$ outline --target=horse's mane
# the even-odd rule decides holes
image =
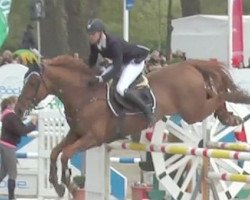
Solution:
[[[88,73],[90,70],[86,63],[84,63],[83,59],[72,57],[74,56],[66,55],[60,55],[58,56],[50,59],[46,59],[42,62],[47,66],[60,67],[66,68],[72,70],[81,71],[85,69]]]
[[[75,58],[69,55],[62,55],[49,59],[44,60],[45,63],[49,65],[58,66],[71,66],[71,65],[79,67],[80,63],[84,63],[79,59]]]

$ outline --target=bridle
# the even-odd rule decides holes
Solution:
[[[28,80],[29,78],[34,75],[39,78],[39,82],[34,89],[36,92],[33,97],[26,97],[26,100],[31,101],[31,103],[26,113],[24,114],[27,115],[32,110],[40,110],[45,108],[50,105],[49,104],[45,106],[41,106],[37,107],[37,103],[38,104],[36,96],[37,96],[38,90],[40,87],[42,83],[45,89],[47,94],[49,94],[49,91],[53,91],[52,92],[56,97],[57,95],[55,94],[59,94],[63,92],[62,89],[49,88],[48,84],[45,79],[44,77],[44,73],[45,69],[43,65],[40,65],[38,68],[28,71],[25,76],[24,81],[24,87]],[[21,95],[20,97],[22,98]],[[61,111],[60,112],[61,114]]]
[[[49,90],[47,85],[43,76],[44,67],[41,65],[42,66],[38,66],[40,67],[29,71],[25,74],[24,83],[24,88],[26,83],[27,84],[29,78],[34,75],[39,78],[39,82],[34,89],[36,91],[33,97],[26,97],[25,99],[29,101],[31,101],[31,105],[29,109],[30,110],[34,109],[37,110],[42,108],[36,108],[36,107],[38,103],[36,97],[41,84],[43,83],[44,86],[47,92]],[[19,97],[22,98],[22,96]]]

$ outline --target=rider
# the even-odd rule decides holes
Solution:
[[[133,82],[142,72],[144,68],[145,60],[149,53],[149,49],[143,46],[137,45],[133,45],[129,43],[124,40],[111,35],[106,32],[104,23],[99,19],[95,18],[88,21],[87,26],[87,32],[89,33],[90,49],[89,63],[90,67],[94,66],[96,64],[99,52],[103,57],[111,59],[114,64],[110,66],[99,76],[97,76],[89,82],[90,86],[100,82],[106,82],[112,79],[117,82],[116,89],[117,92],[126,99],[134,103],[143,111],[146,116],[150,127],[155,123],[155,117],[150,106],[146,104],[140,96],[134,90],[129,88],[129,87]]]

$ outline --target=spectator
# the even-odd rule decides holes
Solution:
[[[37,64],[39,64],[42,58],[42,57],[38,50],[34,49],[26,49],[28,50],[23,50],[25,51],[21,53],[19,52],[14,53],[14,58],[15,62],[26,66],[29,68],[32,67],[37,66]]]
[[[19,64],[25,65],[21,57],[15,54],[14,54],[13,58],[14,62],[18,63]]]
[[[147,73],[158,70],[162,68],[164,61],[165,63],[164,57],[159,51],[155,50],[150,54],[149,60],[146,63],[145,73],[147,74]]]
[[[13,53],[9,50],[5,50],[2,55],[3,59],[2,60],[2,64],[8,64],[13,63]]]
[[[185,61],[187,59],[186,57],[186,53],[181,51],[182,50],[177,50],[176,52],[171,54],[169,62],[170,64],[174,63],[181,62]]]
[[[78,53],[74,53],[73,56],[75,58],[79,59],[79,54]]]
[[[3,58],[4,57],[0,56],[0,66],[4,65],[3,64]]]
[[[17,101],[17,96],[11,96],[2,100],[1,107],[1,117],[2,125],[0,143],[1,164],[0,167],[0,183],[8,174],[8,185],[7,183],[9,200],[15,200],[15,188],[17,173],[17,163],[16,152],[15,152],[17,144],[19,143],[22,135],[26,135],[31,131],[35,130],[37,123],[37,118],[34,118],[30,124],[26,125],[20,120],[14,112],[14,108]]]
[[[164,66],[166,63],[166,58],[162,52],[160,50],[159,55],[159,59],[162,66]]]
[[[26,30],[23,35],[22,42],[22,48],[27,49],[37,49],[36,43],[32,32],[33,28],[29,23],[26,28]]]

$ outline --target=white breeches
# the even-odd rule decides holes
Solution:
[[[146,62],[142,61],[141,63],[137,64],[132,60],[131,62],[126,65],[122,66],[123,70],[117,84],[116,89],[118,93],[122,96],[124,96],[124,92],[138,76],[142,72],[144,68],[144,63]],[[103,75],[109,72],[113,67],[113,65],[109,66],[101,75]]]
[[[138,76],[143,71],[144,67],[144,61],[140,62],[142,63],[137,64],[132,61],[128,64],[129,65],[124,66],[124,68],[117,84],[116,89],[118,93],[122,96],[124,96],[124,92]]]

